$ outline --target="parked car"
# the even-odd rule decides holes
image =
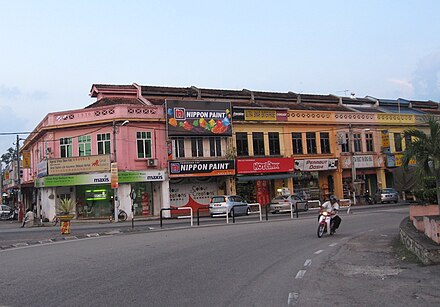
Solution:
[[[398,201],[398,193],[395,189],[391,188],[383,188],[385,189],[380,189],[375,193],[374,198],[374,202],[377,203],[383,203],[387,202],[390,203],[392,202],[397,203]]]
[[[10,219],[12,218],[14,214],[14,210],[10,207],[6,205],[1,205],[0,208],[0,218],[3,219]]]
[[[211,198],[209,206],[209,212],[212,217],[216,215],[228,213],[231,217],[232,215],[231,209],[234,208],[233,213],[235,215],[246,215],[250,214],[251,210],[247,203],[241,196],[233,195],[223,195],[219,196],[215,196]]]
[[[298,206],[297,210],[300,211],[306,211],[308,210],[308,206],[307,201],[303,200],[302,198],[295,194],[291,194],[293,195],[281,195],[276,197],[272,199],[270,206],[270,212],[274,214],[276,213],[285,212],[290,212],[292,203],[293,205]]]

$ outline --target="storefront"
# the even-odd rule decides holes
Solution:
[[[323,201],[328,199],[329,195],[335,194],[335,178],[338,167],[338,160],[333,158],[329,159],[311,159],[295,160],[294,190],[300,196],[305,199],[319,200]]]
[[[212,196],[219,195],[230,194],[233,188],[231,183],[235,174],[235,165],[234,160],[209,160],[207,161],[169,161],[170,193],[170,202],[172,207],[191,207],[196,210],[204,205],[208,205]]]
[[[237,159],[237,180],[236,184],[237,194],[242,196],[250,202],[257,202],[263,205],[269,204],[271,200],[277,193],[277,189],[287,186],[292,193],[292,180],[294,168],[294,158],[247,158],[245,159]]]
[[[378,178],[382,178],[380,174],[384,167],[384,160],[382,155],[355,155],[353,157],[356,176],[354,184],[356,195],[363,195],[368,193],[370,195],[374,194],[381,184]],[[341,163],[343,170],[343,178],[344,198],[350,198],[352,190],[352,157],[350,156],[341,157]]]
[[[108,218],[111,214],[114,204],[114,191],[111,187],[110,182],[111,173],[99,173],[95,174],[86,174],[59,176],[48,176],[36,179],[35,186],[39,191],[38,196],[38,202],[42,217],[50,219],[54,216],[56,205],[62,198],[73,198],[77,201],[76,212],[77,218]],[[155,190],[160,189],[162,184],[165,180],[165,171],[137,171],[119,172],[119,186],[118,193],[120,204],[120,208],[130,215],[132,205],[134,205],[136,216],[149,216],[155,214],[158,208],[155,209],[155,199],[160,198],[159,195],[154,195]],[[136,199],[132,200],[129,193],[134,190],[136,193]],[[159,207],[161,202],[157,201]]]

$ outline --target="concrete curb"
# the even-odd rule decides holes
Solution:
[[[400,239],[405,246],[409,250],[413,253],[421,260],[423,264],[427,265],[440,264],[440,245],[438,245],[433,241],[426,237],[424,234],[417,231],[410,221],[409,217],[405,217],[400,224]]]

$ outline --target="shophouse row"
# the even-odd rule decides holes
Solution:
[[[354,194],[374,193],[376,189],[393,186],[393,171],[401,165],[405,142],[402,138],[403,131],[411,127],[424,130],[423,116],[439,114],[439,103],[431,101],[385,100],[372,97],[359,98],[289,93],[259,92],[244,90],[227,90],[144,86],[136,85],[108,85],[94,84],[89,94],[97,100],[83,109],[49,113],[21,145],[23,177],[19,186],[24,208],[35,207],[40,215],[49,219],[55,214],[56,204],[63,198],[73,198],[77,201],[76,214],[78,218],[102,218],[110,215],[116,199],[119,206],[129,213],[133,203],[135,216],[157,216],[163,208],[190,206],[196,209],[207,204],[212,196],[222,194],[238,194],[253,202],[267,204],[283,187],[308,199],[325,200],[331,193],[340,198],[349,198]],[[11,167],[5,191],[12,195],[17,192],[17,175]]]

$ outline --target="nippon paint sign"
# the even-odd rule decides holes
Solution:
[[[338,160],[336,159],[305,159],[301,160],[295,160],[295,171],[315,171],[336,170],[338,167]]]

